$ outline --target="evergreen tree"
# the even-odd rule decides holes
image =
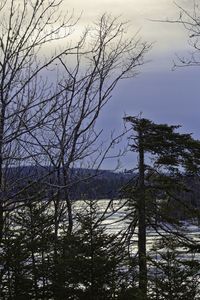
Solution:
[[[174,237],[170,236],[162,240],[156,246],[157,260],[153,261],[154,267],[152,274],[151,282],[152,295],[150,299],[155,300],[175,300],[173,299],[182,300],[191,299],[195,300],[200,299],[199,290],[199,277],[198,272],[200,267],[199,262],[191,257],[188,260],[186,251],[182,253],[178,250],[177,246],[179,246],[176,241]]]
[[[156,124],[147,119],[134,117],[129,116],[124,119],[131,124],[133,131],[131,138],[131,150],[138,153],[138,178],[135,186],[129,186],[126,190],[127,194],[130,199],[130,205],[137,216],[138,222],[138,249],[139,271],[139,288],[145,300],[147,297],[147,265],[146,234],[147,226],[151,226],[157,231],[159,227],[163,227],[163,222],[169,222],[169,216],[161,214],[159,198],[162,202],[172,200],[181,202],[178,195],[181,190],[186,189],[183,180],[185,174],[190,175],[199,174],[200,158],[200,142],[193,139],[190,134],[181,134],[176,131],[181,126],[170,126],[166,124]],[[176,230],[177,236],[179,231]]]
[[[91,300],[116,299],[122,289],[128,285],[127,278],[127,269],[123,270],[126,259],[126,253],[124,244],[120,242],[120,239],[115,235],[106,233],[104,225],[99,221],[98,212],[98,207],[94,201],[89,201],[85,207],[85,212],[78,215],[77,223],[78,227],[78,230],[72,234],[63,236],[60,246],[57,269],[56,273],[52,274],[53,277],[57,276],[57,280],[58,284],[56,294],[58,295],[53,299],[77,299],[82,300],[86,299]]]
[[[52,254],[52,244],[51,221],[50,216],[47,212],[47,206],[44,202],[28,202],[28,203],[14,212],[11,212],[8,217],[4,228],[4,233],[2,243],[3,244],[0,263],[3,267],[1,271],[2,277],[1,276],[2,287],[1,291],[2,295],[2,299],[42,299],[49,298],[49,272],[50,268],[49,263],[49,258]]]

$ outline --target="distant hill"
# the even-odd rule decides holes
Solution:
[[[126,184],[133,178],[133,174],[130,174],[122,172],[114,172],[107,170],[97,170],[99,171],[91,170],[80,170],[76,173],[79,175],[71,178],[74,180],[75,184],[71,186],[70,193],[72,199],[93,199],[118,198],[120,193],[121,188]]]
[[[69,191],[71,199],[94,199],[111,198],[115,198],[119,197],[119,192],[122,187],[134,176],[130,173],[120,172],[114,172],[110,170],[100,170],[81,168],[71,168],[69,174]],[[53,167],[33,166],[25,166],[21,167],[14,167],[6,169],[6,174],[7,180],[11,183],[10,185],[11,189],[15,191],[28,183],[33,181],[41,183],[50,182],[52,186],[58,184],[58,174]]]
[[[132,172],[116,172],[109,170],[99,170],[83,168],[75,168],[71,169],[69,175],[70,179],[69,190],[71,199],[94,199],[117,198],[120,196],[120,192],[121,188],[129,182],[132,181],[132,184],[134,184],[134,180],[138,176]],[[29,182],[33,181],[37,182],[44,183],[48,181],[53,184],[57,184],[57,174],[52,167],[32,166],[22,166],[24,167],[8,168],[5,175],[11,184],[11,190],[15,190]],[[184,201],[195,207],[200,208],[200,177],[185,176],[184,179],[188,189],[188,191],[183,190],[179,196]]]

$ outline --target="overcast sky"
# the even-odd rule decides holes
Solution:
[[[141,68],[138,77],[127,81],[123,81],[114,92],[112,100],[105,108],[99,122],[99,127],[103,127],[104,131],[113,128],[119,129],[122,124],[122,119],[125,113],[129,115],[137,115],[142,111],[144,118],[149,118],[156,122],[179,124],[183,125],[183,131],[188,132],[193,132],[195,137],[200,137],[199,111],[200,105],[199,97],[200,93],[200,69],[196,68],[182,68],[172,72],[173,60],[176,54],[186,54],[189,49],[187,41],[187,34],[180,25],[152,22],[151,19],[176,19],[180,13],[173,1],[169,0],[67,0],[65,9],[69,10],[74,9],[75,15],[82,13],[82,17],[79,24],[80,30],[86,25],[95,20],[95,18],[105,12],[111,13],[114,17],[119,15],[124,19],[130,21],[130,34],[134,34],[139,28],[142,39],[154,43],[153,47],[146,58],[151,61]],[[177,0],[177,3],[186,8],[191,8],[192,0]],[[124,162],[124,167],[129,168],[131,158],[130,154]],[[107,163],[106,167],[112,167],[112,163]]]

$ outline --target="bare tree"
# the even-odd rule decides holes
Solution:
[[[138,67],[144,63],[144,56],[149,49],[150,45],[141,42],[139,38],[128,39],[125,34],[126,24],[122,22],[117,18],[112,18],[105,14],[98,21],[98,22],[86,30],[72,55],[72,61],[69,65],[68,56],[59,57],[60,63],[59,71],[62,76],[61,80],[58,79],[57,84],[56,96],[51,101],[52,108],[49,110],[54,112],[46,116],[45,125],[42,129],[38,127],[37,134],[33,134],[27,144],[31,148],[34,144],[37,160],[41,157],[42,162],[46,161],[56,171],[56,183],[45,182],[54,188],[56,200],[54,203],[62,212],[67,211],[68,217],[68,229],[71,233],[73,225],[73,219],[69,189],[75,180],[71,178],[71,170],[75,167],[88,166],[89,160],[93,167],[98,168],[107,153],[109,148],[115,143],[117,139],[112,139],[104,152],[100,146],[101,142],[100,139],[101,131],[97,132],[95,125],[98,118],[103,108],[109,100],[116,85],[122,79],[134,77],[138,71]],[[66,204],[66,211],[63,207],[63,199]]]
[[[119,80],[134,77],[138,71],[138,67],[144,63],[144,56],[151,46],[143,42],[136,36],[131,40],[126,37],[126,23],[120,22],[119,18],[112,18],[107,15],[103,15],[98,22],[85,31],[80,39],[74,47],[68,45],[62,51],[55,51],[55,43],[68,37],[75,22],[71,16],[62,19],[57,11],[62,1],[53,0],[49,1],[1,1],[1,5],[0,64],[0,101],[1,105],[0,124],[0,185],[1,189],[0,210],[0,231],[2,239],[3,226],[7,213],[27,201],[23,191],[31,187],[33,181],[33,176],[28,180],[28,173],[21,167],[29,165],[41,166],[46,171],[37,179],[53,192],[49,200],[54,202],[54,220],[55,242],[58,234],[61,215],[66,214],[68,222],[68,232],[72,232],[73,222],[72,205],[69,190],[73,182],[70,171],[75,166],[80,166],[88,160],[92,160],[98,167],[115,141],[113,139],[103,153],[100,148],[100,132],[96,132],[95,125],[102,109],[111,97],[114,89]],[[57,77],[52,75],[52,70],[56,71]],[[50,53],[48,44],[53,49]],[[43,59],[43,51],[47,53]]]
[[[32,136],[36,129],[45,123],[45,119],[51,112],[48,108],[50,100],[55,97],[55,91],[50,90],[50,84],[45,78],[45,72],[48,72],[48,68],[53,68],[53,64],[63,55],[71,51],[69,47],[61,51],[55,51],[55,43],[68,37],[74,24],[72,16],[65,17],[58,14],[58,9],[62,1],[53,0],[45,1],[41,0],[35,1],[26,0],[20,1],[15,0],[7,1],[1,0],[0,3],[0,106],[0,191],[1,195],[0,200],[0,239],[2,234],[4,219],[4,213],[13,207],[13,201],[19,180],[19,175],[16,168],[24,164],[30,164],[32,160],[32,153],[28,153],[26,147],[26,141],[31,132]],[[52,51],[47,51],[50,47],[51,46]],[[47,53],[44,59],[44,51]],[[40,113],[45,111],[45,114]],[[12,177],[14,171],[15,175]]]
[[[63,0],[16,0],[6,1],[0,0],[0,157],[0,240],[5,242],[5,224],[12,224],[12,218],[18,218],[17,213],[22,216],[21,220],[26,219],[27,208],[32,209],[32,205],[38,202],[42,203],[42,213],[50,212],[48,220],[49,228],[53,234],[51,253],[56,271],[59,246],[59,234],[73,233],[73,221],[72,200],[70,196],[70,187],[83,178],[83,172],[79,178],[78,174],[72,175],[72,171],[75,167],[92,166],[98,168],[110,149],[119,139],[113,138],[103,151],[100,138],[101,132],[96,131],[96,122],[103,108],[109,100],[115,87],[120,80],[133,77],[137,74],[139,68],[144,62],[144,56],[149,49],[150,45],[144,43],[136,36],[129,40],[126,35],[127,24],[117,19],[104,14],[96,23],[86,30],[74,46],[67,42],[75,23],[73,16],[63,17],[57,12]],[[36,254],[35,249],[31,247],[31,255],[34,278],[34,292],[37,298],[38,287],[36,262],[39,258]],[[62,40],[62,50],[56,49],[56,44]],[[10,272],[2,267],[5,277]],[[33,242],[35,232],[31,231],[31,242]],[[32,218],[31,227],[35,223]]]
[[[169,18],[169,19],[162,21],[158,21],[161,22],[166,22],[172,24],[178,24],[182,26],[185,30],[187,32],[188,38],[188,44],[191,50],[192,51],[188,51],[188,54],[184,56],[182,55],[177,54],[177,59],[174,60],[174,68],[178,67],[195,66],[199,66],[200,64],[200,24],[199,19],[200,21],[200,1],[198,0],[194,0],[192,1],[187,3],[187,5],[180,5],[176,3],[175,2],[176,7],[179,11],[179,16],[177,19],[173,19]]]

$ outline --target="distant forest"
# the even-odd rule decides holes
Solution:
[[[130,185],[134,186],[137,185],[138,174],[131,171],[116,172],[109,170],[81,169],[76,168],[78,169],[71,169],[69,172],[70,181],[69,189],[70,199],[75,200],[84,200],[113,199],[120,199],[123,195],[123,191],[126,185]],[[14,182],[19,175],[23,179],[24,185],[25,187],[28,181],[37,181],[41,177],[47,175],[52,179],[49,179],[51,183],[56,185],[57,181],[56,177],[56,173],[54,170],[53,175],[48,175],[51,171],[51,168],[26,166],[28,167],[16,168],[12,168],[9,170],[7,170],[8,177],[10,178],[9,181]],[[188,204],[190,203],[190,205],[197,208],[200,207],[200,177],[198,176],[184,175],[183,173],[182,178],[186,187],[179,193],[179,197]],[[158,194],[158,198],[162,198],[162,194]]]

